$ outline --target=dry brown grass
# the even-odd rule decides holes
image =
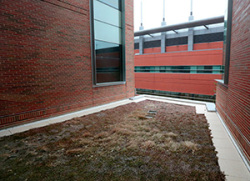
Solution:
[[[148,140],[142,143],[142,147],[148,149],[148,148],[152,148],[156,146],[156,143],[154,141]]]
[[[198,144],[194,143],[190,141],[185,141],[180,143],[185,147],[194,151],[196,151],[198,148]]]
[[[114,180],[206,180],[224,180],[224,175],[220,172],[216,156],[206,121],[204,115],[196,115],[193,107],[181,106],[151,101],[145,101],[137,104],[134,103],[79,118],[75,118],[64,123],[57,124],[0,139],[0,173],[1,171],[0,180],[35,180]],[[149,110],[156,110],[157,114],[152,118],[146,118]]]

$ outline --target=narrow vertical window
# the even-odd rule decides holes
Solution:
[[[232,19],[232,12],[233,0],[228,0],[227,3],[227,7],[226,12],[224,18],[225,18],[224,23],[224,35],[223,52],[223,61],[224,77],[223,75],[224,83],[227,84],[228,84],[229,74],[230,56],[231,37]]]
[[[97,85],[99,84],[120,83],[125,81],[124,68],[125,68],[124,45],[124,25],[123,18],[124,20],[123,5],[123,1],[119,0],[94,0],[90,1],[91,9],[91,22],[92,44],[92,48],[93,74],[94,84]]]

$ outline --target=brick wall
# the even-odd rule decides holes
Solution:
[[[250,0],[233,0],[233,13],[231,41],[231,46],[229,74],[229,81],[228,85],[220,84],[220,82],[217,86],[217,92],[216,107],[219,113],[225,122],[245,153],[250,162],[250,110],[250,60],[250,51],[249,47],[250,43],[250,30],[249,32],[250,20],[249,16],[250,10]]]
[[[166,91],[174,92],[195,94],[206,95],[215,95],[216,85],[215,79],[220,79],[222,78],[221,74],[201,74],[179,73],[135,73],[135,87],[139,89],[146,89]],[[216,46],[221,46],[221,49],[214,50],[192,51],[184,51],[180,52],[176,51],[178,47],[182,46],[183,47],[187,45],[172,46],[172,50],[175,52],[167,53],[157,53],[151,54],[135,55],[135,66],[191,66],[222,65],[222,43],[217,43],[216,42]],[[202,43],[199,48],[210,47],[215,47],[215,45],[208,46],[211,44],[215,44],[215,43],[207,43],[206,47]],[[199,46],[196,46],[198,50]],[[154,50],[155,48],[151,48]]]
[[[164,91],[183,93],[195,94],[206,95],[211,95],[211,96],[215,94],[216,87],[216,83],[214,79],[221,79],[221,75],[219,74],[200,74],[178,73],[135,73],[135,84],[136,88],[143,89],[157,90]]]
[[[0,7],[1,28],[0,35],[1,40],[0,49],[0,127],[27,122],[74,111],[89,107],[123,99],[134,96],[134,72],[133,54],[134,50],[133,21],[133,0],[126,0],[126,27],[126,84],[122,85],[92,88],[92,81],[91,55],[90,42],[89,0],[20,0],[16,1],[4,0],[0,0]]]

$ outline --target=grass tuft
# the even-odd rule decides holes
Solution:
[[[225,180],[225,176],[220,170],[214,146],[212,144],[210,132],[204,115],[196,115],[194,107],[177,105],[151,101],[145,101],[138,103],[133,103],[86,116],[76,118],[60,123],[41,128],[35,129],[22,133],[0,139],[0,180],[80,180],[86,180],[90,181],[99,180],[109,181],[114,180],[124,181],[131,180],[148,180],[152,181],[161,180],[202,180],[206,181],[213,180],[220,181]],[[146,116],[150,110],[156,111],[155,115],[149,119]]]

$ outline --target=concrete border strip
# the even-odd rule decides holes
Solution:
[[[148,95],[141,95],[130,98],[102,105],[89,108],[74,112],[54,117],[41,120],[12,127],[1,130],[0,131],[0,137],[8,136],[13,134],[27,131],[31,129],[42,127],[52,124],[63,122],[70,119],[98,112],[104,110],[113,108],[119,106],[134,102],[139,102],[144,100],[149,99],[168,100],[170,103],[174,103],[178,104],[178,102],[197,104],[201,104],[203,105],[207,103],[207,102],[188,100],[184,99],[172,98],[156,96]],[[198,111],[198,113],[203,113],[202,111]]]
[[[250,166],[244,155],[244,154],[238,144],[234,137],[232,136],[231,132],[228,128],[218,112],[216,110],[216,113],[220,120],[224,128],[229,136],[235,147],[237,151],[242,159],[248,170],[250,173]]]
[[[119,106],[127,104],[132,102],[136,102],[137,101],[132,101],[128,99],[123,99],[125,100],[122,100],[106,104],[89,108],[74,112],[65,114],[58,116],[41,120],[12,127],[1,130],[0,131],[0,137],[2,137],[12,135],[16,133],[24,132],[34,128],[37,128],[46,126],[52,124],[63,122],[70,119],[94,113],[104,110],[113,108]]]

